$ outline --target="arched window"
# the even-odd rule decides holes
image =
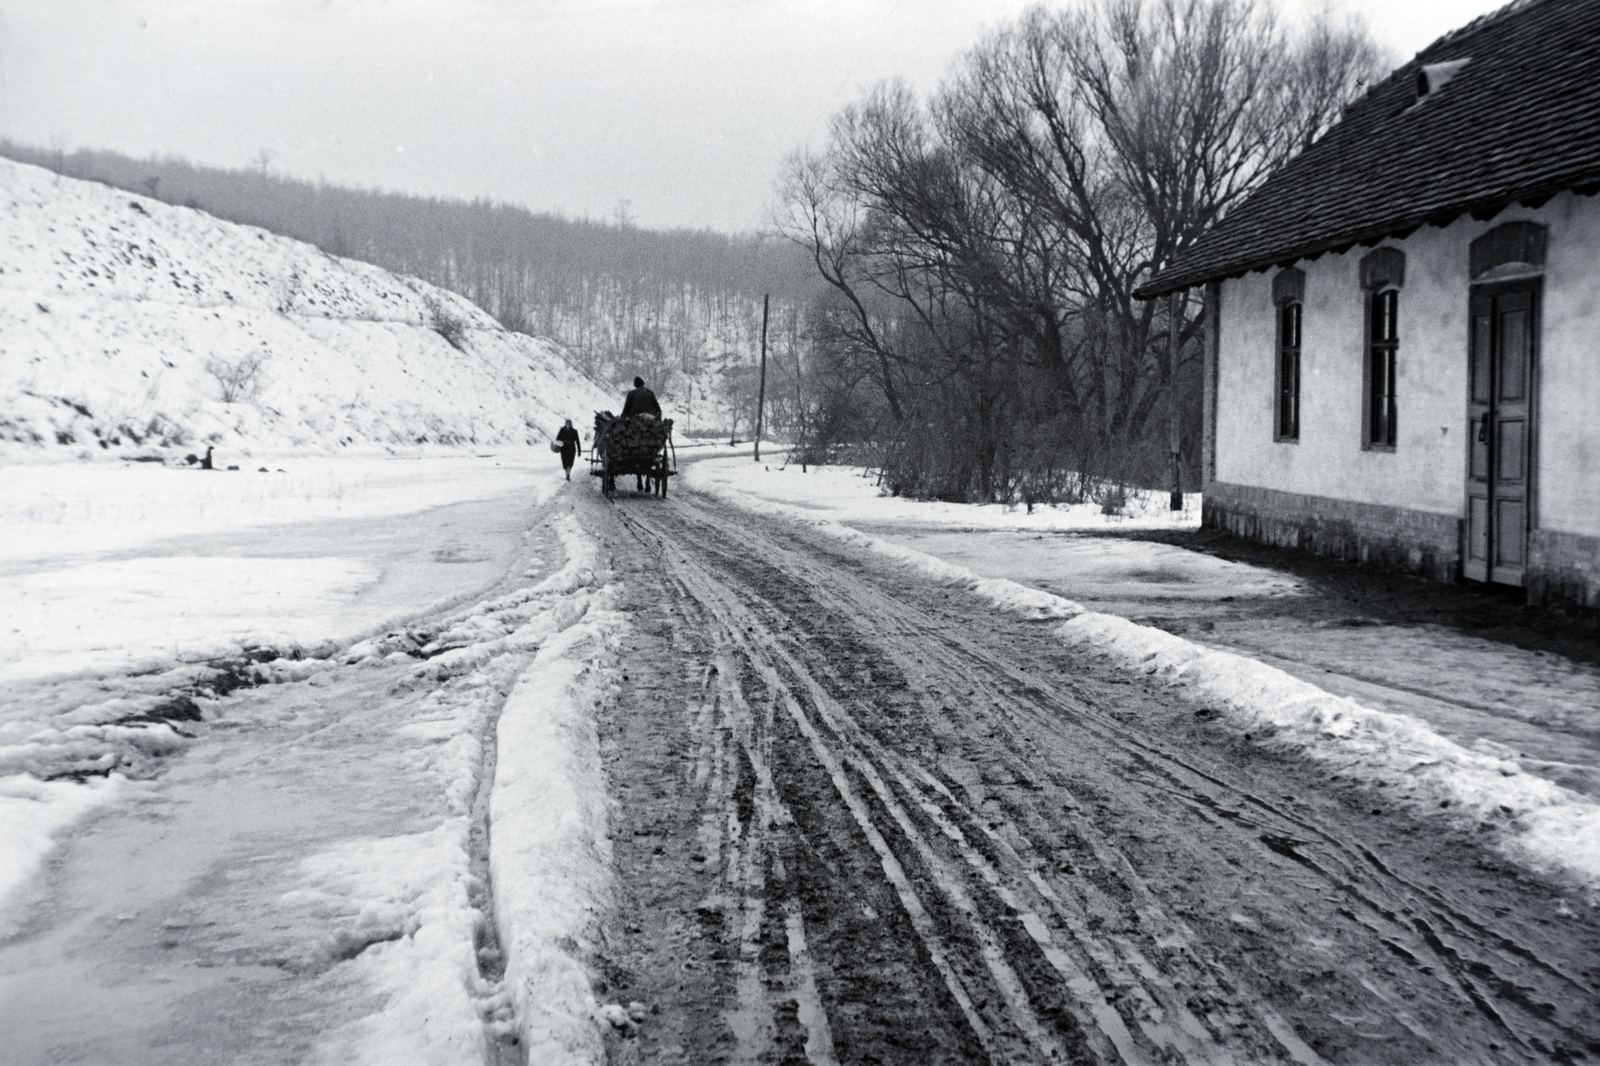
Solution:
[[[1396,443],[1397,405],[1395,388],[1398,342],[1398,289],[1386,289],[1369,295],[1369,331],[1367,367],[1367,444],[1376,448],[1393,448]]]
[[[1304,297],[1304,273],[1290,266],[1274,276],[1273,293],[1277,319],[1276,336],[1274,439],[1280,441],[1298,441],[1300,421],[1301,341],[1302,306]]]
[[[1377,248],[1361,261],[1361,283],[1366,295],[1366,324],[1364,376],[1363,448],[1380,450],[1394,449],[1397,439],[1397,397],[1396,386],[1399,338],[1399,294],[1404,282],[1405,255],[1396,248]]]

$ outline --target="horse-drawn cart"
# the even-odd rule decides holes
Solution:
[[[635,476],[639,485],[664,498],[667,494],[668,479],[677,473],[672,434],[672,420],[636,416],[624,418],[601,412],[596,414],[594,444],[590,454],[590,474],[601,478],[602,491],[608,498],[614,494],[618,476]]]

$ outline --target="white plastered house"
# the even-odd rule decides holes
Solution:
[[[1243,536],[1456,580],[1525,588],[1531,600],[1600,606],[1600,193],[1600,1],[1520,0],[1439,40],[1349,108],[1335,128],[1295,158],[1141,291],[1147,297],[1200,288],[1205,298],[1204,522]]]

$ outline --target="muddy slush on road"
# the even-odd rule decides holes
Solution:
[[[1147,680],[1073,654],[1053,639],[1050,624],[998,616],[971,596],[859,558],[846,546],[685,493],[666,501],[623,493],[613,505],[585,495],[578,512],[603,538],[634,625],[623,653],[621,694],[600,725],[614,807],[618,907],[608,920],[595,988],[601,1002],[636,1003],[632,1021],[607,1039],[614,1063],[1513,1063],[1582,1061],[1600,1057],[1600,929],[1578,892],[1528,875],[1465,831],[1415,820],[1328,770],[1274,756]]]

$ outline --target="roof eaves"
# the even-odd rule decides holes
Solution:
[[[1588,197],[1600,192],[1600,176],[1588,173],[1508,194],[1501,194],[1384,221],[1365,227],[1245,260],[1210,266],[1170,269],[1157,275],[1133,293],[1136,299],[1149,300],[1211,281],[1228,280],[1278,267],[1287,267],[1301,260],[1314,260],[1329,252],[1341,254],[1358,244],[1370,247],[1386,239],[1405,239],[1423,224],[1445,229],[1463,215],[1469,215],[1478,221],[1487,221],[1514,204],[1536,209],[1561,192],[1568,191]]]

